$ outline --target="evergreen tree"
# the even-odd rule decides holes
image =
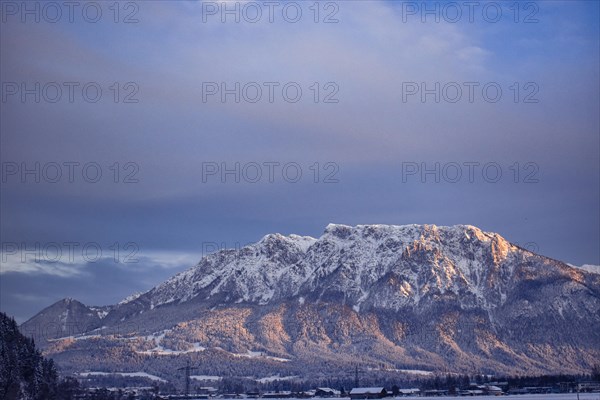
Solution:
[[[27,338],[20,333],[16,322],[5,314],[0,312],[0,398],[8,400],[19,400],[23,399],[40,400],[53,400],[57,398],[57,372],[52,360],[45,359],[35,347],[33,339]]]
[[[600,381],[600,364],[595,364],[592,369],[591,378],[596,381]]]

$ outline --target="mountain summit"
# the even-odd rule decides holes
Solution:
[[[148,291],[116,305],[80,313],[91,317],[77,334],[45,342],[47,351],[68,369],[95,368],[109,348],[111,362],[102,361],[101,368],[120,368],[132,362],[126,355],[114,360],[115,346],[136,354],[160,376],[171,374],[160,360],[171,357],[194,357],[201,363],[211,360],[203,374],[224,376],[232,371],[252,376],[256,370],[302,376],[331,373],[333,365],[345,370],[358,360],[373,370],[398,371],[414,369],[463,373],[570,373],[587,371],[600,356],[600,276],[531,252],[509,242],[501,236],[465,224],[449,227],[430,225],[364,225],[352,226],[329,224],[320,238],[291,235],[270,234],[253,244],[237,250],[222,250],[206,256],[195,266]],[[42,312],[21,326],[23,330],[39,332],[39,323],[47,323],[48,312]]]

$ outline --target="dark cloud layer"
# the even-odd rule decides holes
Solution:
[[[10,84],[59,82],[96,83],[104,92],[98,103],[88,103],[76,89],[74,101],[38,102],[18,94],[2,100],[0,112],[0,154],[3,166],[0,233],[4,244],[99,243],[103,248],[135,242],[144,261],[133,265],[78,261],[36,267],[12,258],[1,265],[2,309],[23,319],[52,302],[68,295],[91,305],[114,302],[137,290],[144,290],[197,261],[210,242],[227,248],[254,241],[270,231],[318,236],[329,222],[350,224],[387,223],[471,224],[500,233],[513,242],[533,244],[540,253],[575,264],[600,264],[599,55],[598,2],[538,2],[537,23],[515,23],[507,7],[501,20],[493,24],[477,14],[474,22],[421,22],[420,15],[403,15],[402,2],[368,1],[339,2],[338,24],[315,23],[308,9],[300,22],[221,23],[216,17],[203,22],[202,2],[139,2],[136,24],[114,23],[108,9],[100,22],[20,23],[10,16],[0,24],[2,96]],[[247,83],[294,82],[304,90],[301,102],[284,102],[279,91],[274,102],[220,101],[218,95],[203,103],[202,87],[205,82]],[[464,98],[455,103],[416,95],[403,102],[403,83],[456,83],[465,90],[464,82],[493,83],[503,89],[502,101],[491,103],[482,99],[480,88],[473,103]],[[205,174],[208,163],[219,168],[240,166],[240,183],[233,175]],[[40,163],[40,182],[31,174],[21,177],[22,167],[33,168]],[[434,168],[439,162],[439,175],[421,175],[421,167]],[[261,179],[252,184],[256,165],[261,166]],[[338,102],[323,103],[324,95],[331,93]],[[319,102],[314,103],[314,82],[318,82]],[[57,164],[61,169],[62,177],[53,183]],[[467,165],[478,165],[471,180]],[[503,175],[495,182],[494,168],[499,167]],[[270,183],[268,165],[277,165]],[[116,81],[120,100],[114,103]],[[126,95],[139,102],[123,103]],[[298,167],[303,175],[293,184]],[[455,184],[457,164],[462,175]],[[483,166],[492,164],[492,169],[482,174]],[[523,102],[531,93],[536,102]]]

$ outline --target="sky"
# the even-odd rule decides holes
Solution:
[[[472,224],[547,256],[576,265],[600,263],[599,1],[490,2],[406,2],[402,1],[228,2],[169,1],[81,2],[71,10],[61,2],[2,2],[0,29],[0,155],[2,168],[0,198],[0,309],[22,322],[53,302],[70,296],[90,305],[114,304],[130,294],[146,290],[198,262],[202,255],[223,248],[238,248],[273,232],[320,237],[327,224]]]

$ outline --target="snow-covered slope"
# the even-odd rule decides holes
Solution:
[[[146,294],[151,298],[151,308],[173,302],[181,302],[189,300],[201,293],[208,298],[225,294],[224,301],[229,302],[247,301],[264,304],[273,299],[287,296],[289,290],[295,290],[298,282],[289,281],[289,286],[284,287],[280,285],[293,271],[294,267],[300,264],[317,240],[313,238],[294,235],[284,236],[277,234],[269,234],[256,243],[237,250],[224,250],[207,256],[195,267],[173,277]]]
[[[319,239],[298,236],[268,235],[256,243],[238,250],[223,250],[205,257],[198,265],[170,279],[142,296],[153,308],[172,303],[179,304],[194,299],[205,301],[212,306],[235,303],[250,303],[262,305],[300,296],[310,299],[335,300],[359,309],[364,306],[398,310],[406,305],[416,306],[434,296],[447,293],[460,294],[465,307],[493,307],[501,305],[506,299],[507,286],[514,272],[516,262],[533,256],[508,242],[498,234],[484,232],[475,227],[466,225],[443,227],[424,225],[391,226],[385,225],[361,225],[354,227],[330,224]]]

